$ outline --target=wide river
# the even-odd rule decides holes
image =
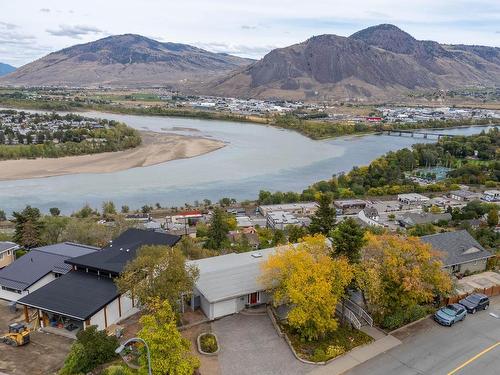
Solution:
[[[354,166],[365,165],[377,157],[391,150],[401,149],[426,140],[413,138],[375,135],[342,137],[336,139],[317,141],[311,140],[297,133],[266,126],[244,123],[165,117],[152,117],[96,113],[90,112],[86,116],[107,118],[124,122],[137,129],[209,137],[227,142],[227,146],[211,153],[193,158],[171,161],[150,167],[136,168],[109,174],[80,174],[43,178],[0,182],[0,208],[10,213],[29,204],[46,211],[51,207],[58,207],[65,213],[70,213],[87,203],[99,209],[103,201],[112,200],[119,207],[125,204],[137,209],[143,205],[159,203],[163,206],[176,206],[206,198],[214,201],[226,196],[240,200],[257,198],[259,190],[301,191],[313,182],[331,177],[335,173],[349,170]],[[470,135],[480,132],[485,128],[471,127],[442,131],[442,133]]]

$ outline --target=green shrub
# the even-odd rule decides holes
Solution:
[[[329,345],[326,352],[327,359],[336,357],[345,353],[345,348],[339,345]]]
[[[321,362],[326,361],[328,357],[327,356],[325,352],[322,348],[319,347],[314,350],[314,354],[311,357],[311,361],[314,362]]]
[[[96,367],[117,357],[115,350],[119,345],[117,338],[113,336],[107,336],[106,331],[98,331],[96,326],[91,326],[84,330],[77,333],[77,339],[72,346],[63,366],[60,372],[61,375],[70,375],[90,372]]]
[[[132,375],[135,373],[129,368],[124,366],[116,365],[112,365],[104,370],[102,374],[103,375]]]
[[[217,351],[218,347],[217,341],[214,335],[209,333],[205,334],[200,337],[200,345],[202,350],[207,353],[213,353]]]
[[[385,316],[382,321],[382,327],[391,330],[398,328],[404,325],[412,322],[422,318],[433,311],[431,307],[425,306],[416,305],[406,310],[400,310],[391,315]]]

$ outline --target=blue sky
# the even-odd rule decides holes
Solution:
[[[259,58],[272,49],[300,42],[312,36],[327,33],[347,36],[363,28],[382,23],[393,23],[418,39],[430,39],[445,43],[479,44],[500,47],[500,1],[426,0],[405,1],[381,0],[310,0],[306,1],[288,0],[185,0],[179,1],[157,0],[87,0],[78,2],[58,0],[17,0],[2,2],[0,14],[0,61],[20,66],[53,51],[76,44],[90,41],[113,34],[136,33],[159,40],[192,44],[216,52],[225,52],[247,57]]]

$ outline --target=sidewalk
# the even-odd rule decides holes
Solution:
[[[401,344],[401,341],[391,335],[387,335],[378,339],[371,344],[362,347],[356,348],[328,364],[317,368],[309,373],[311,375],[338,375],[343,373],[368,360]]]

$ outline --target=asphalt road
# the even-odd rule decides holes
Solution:
[[[468,314],[464,321],[458,323],[451,327],[442,327],[431,319],[427,319],[405,330],[396,333],[393,335],[404,342],[400,345],[358,366],[345,374],[352,375],[413,375],[417,374],[436,375],[496,375],[500,374],[500,295],[492,299],[489,309],[472,315]],[[496,313],[499,318],[492,317],[489,313]]]

